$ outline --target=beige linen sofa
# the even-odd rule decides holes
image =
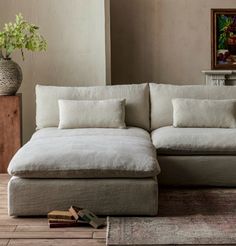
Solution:
[[[150,83],[151,114],[151,135],[152,141],[157,150],[157,158],[161,169],[161,173],[158,177],[159,183],[169,185],[200,185],[223,186],[236,186],[236,128],[176,128],[172,126],[173,122],[173,111],[171,101],[174,98],[183,98],[206,99],[215,100],[232,99],[236,99],[236,86],[225,86],[219,87],[215,86],[193,85],[180,86],[170,85],[156,84]],[[197,114],[199,112],[191,112]]]
[[[236,99],[236,87],[181,86],[167,85],[150,83],[150,84],[90,87],[72,87],[36,86],[36,121],[37,129],[30,141],[17,152],[10,163],[8,171],[12,177],[8,185],[9,207],[9,214],[15,216],[46,215],[48,211],[55,209],[67,209],[71,204],[88,208],[100,215],[156,215],[158,210],[158,176],[159,183],[169,185],[209,185],[236,186],[236,129],[206,128],[173,128],[173,116],[171,100],[175,98],[220,99]],[[94,128],[58,129],[59,119],[58,99],[77,100],[102,100],[115,98],[126,99],[125,118],[127,129],[109,128]]]

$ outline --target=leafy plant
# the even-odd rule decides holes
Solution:
[[[24,49],[32,51],[39,51],[46,50],[47,46],[47,43],[43,36],[39,34],[39,27],[38,27],[33,24],[31,24],[24,20],[22,14],[17,14],[16,17],[15,23],[9,23],[4,25],[3,31],[0,32],[0,58],[5,59],[10,59],[10,58],[12,54],[15,50],[20,49],[21,51],[23,61],[24,59]]]
[[[233,34],[230,29],[231,29],[231,25],[233,24],[233,18],[228,16],[228,17],[224,15],[220,15],[218,18],[218,29],[220,36],[219,34],[218,45],[218,49],[226,49],[227,47],[227,41],[230,36],[233,35]]]

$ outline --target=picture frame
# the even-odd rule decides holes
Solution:
[[[236,9],[211,9],[211,69],[220,69],[225,70],[229,69],[232,70],[236,70]]]

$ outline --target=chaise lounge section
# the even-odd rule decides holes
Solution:
[[[158,193],[157,176],[160,170],[156,157],[156,152],[148,132],[149,126],[149,89],[147,84],[142,85],[126,86],[79,88],[72,88],[37,86],[36,90],[37,100],[37,126],[38,130],[32,137],[30,141],[19,150],[12,160],[9,166],[9,173],[13,176],[9,183],[9,214],[17,216],[45,215],[52,209],[66,209],[72,204],[90,209],[99,215],[156,215],[158,206]],[[106,128],[57,129],[59,117],[58,112],[58,99],[84,99],[88,100],[117,98],[126,98],[126,121],[129,125],[126,129]]]

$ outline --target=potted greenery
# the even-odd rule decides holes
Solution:
[[[11,56],[14,51],[18,49],[21,51],[22,58],[24,61],[24,49],[32,51],[39,51],[46,50],[47,45],[46,41],[43,36],[39,34],[39,27],[36,26],[25,21],[22,15],[18,14],[16,17],[15,23],[9,23],[4,25],[3,31],[0,32],[0,95],[14,95],[20,87],[22,80],[22,72],[20,66],[11,59]]]

